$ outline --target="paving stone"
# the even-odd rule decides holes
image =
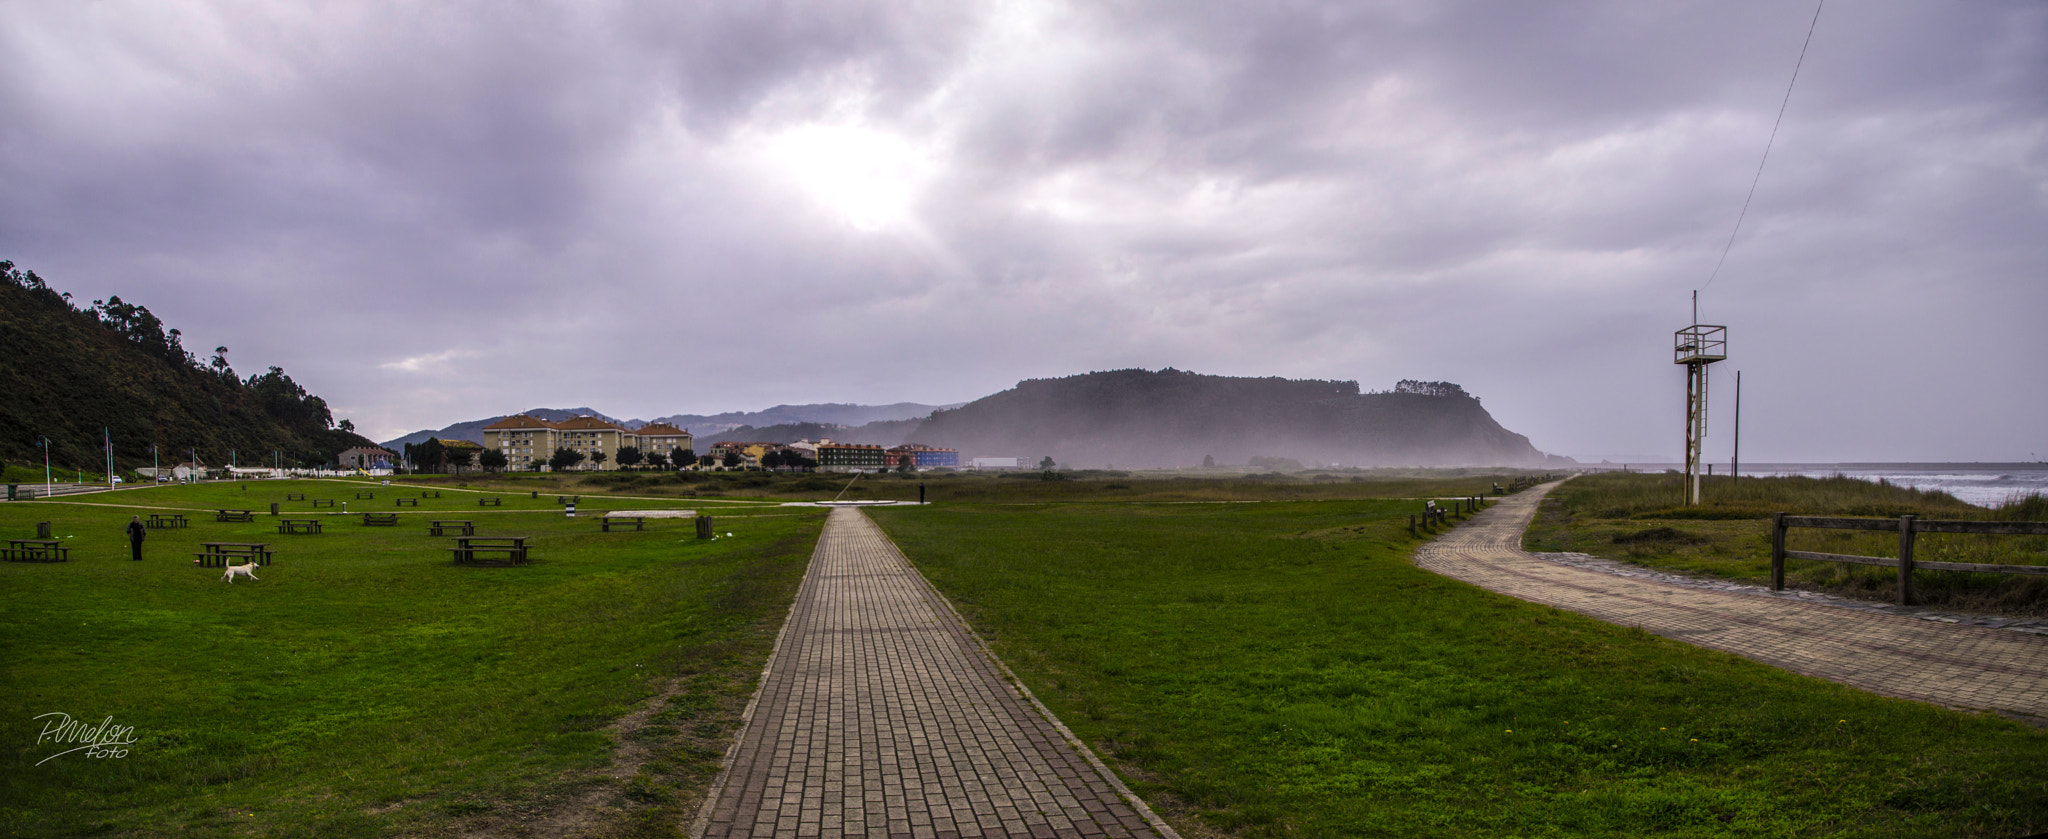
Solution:
[[[1811,593],[1789,595],[1732,583],[1707,584],[1660,573],[1619,572],[1587,557],[1530,554],[1520,549],[1521,537],[1550,484],[1509,496],[1416,552],[1417,566],[1523,600],[1548,605],[1700,646],[1730,652],[1767,664],[1885,695],[1956,707],[2048,718],[2048,638],[2023,621],[1998,627],[1977,617],[1880,607]]]
[[[1029,697],[1008,682],[1005,671],[872,522],[856,508],[832,511],[737,744],[691,831],[701,839],[803,835],[818,836],[990,837],[1000,835],[1175,837],[1169,827],[1124,800],[1122,786],[1081,753]],[[1018,822],[1019,804],[1069,814],[1059,827]]]

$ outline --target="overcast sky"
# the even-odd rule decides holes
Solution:
[[[1406,378],[1457,381],[1541,450],[1583,457],[1680,456],[1685,378],[1670,349],[1698,288],[1702,321],[1729,326],[1730,359],[1715,366],[1710,459],[1730,456],[1736,371],[1741,369],[1744,461],[2029,460],[2048,451],[2048,3],[1996,0],[1835,2],[1823,10],[1746,219],[1716,275],[1816,12],[1811,2],[1325,3],[342,2],[0,1],[0,254],[86,301],[112,294],[149,307],[203,356],[220,344],[244,375],[277,364],[374,439],[535,407],[591,406],[620,418],[757,409],[788,402],[966,402],[1030,379],[1128,367],[1358,381],[1370,391]]]

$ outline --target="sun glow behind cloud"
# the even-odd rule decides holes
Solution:
[[[860,126],[823,125],[813,123],[786,130],[767,138],[762,147],[766,157],[824,208],[855,229],[868,233],[905,226],[913,220],[913,204],[917,188],[929,178],[930,157],[911,143],[893,134]]]

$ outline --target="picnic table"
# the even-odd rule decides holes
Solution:
[[[441,492],[437,490],[427,491],[423,490],[421,493],[421,498],[441,498]]]
[[[260,565],[272,564],[273,553],[265,543],[224,542],[203,542],[204,551],[196,552],[197,563],[203,567],[217,567],[233,564],[246,564],[241,562],[230,562],[230,560],[245,560],[255,562]]]
[[[556,502],[563,505],[572,505],[580,502],[580,496],[567,496],[557,495]]]
[[[374,499],[374,492],[366,491],[356,491],[356,500]]]
[[[286,500],[290,501],[297,500],[305,500],[306,497],[304,493],[287,493]]]
[[[317,534],[322,533],[322,521],[318,519],[281,519],[276,527],[280,534],[290,534],[294,533]]]
[[[398,521],[398,513],[364,513],[362,524],[366,526],[395,526]]]
[[[336,505],[335,499],[315,499],[311,501],[311,506],[315,508],[326,507],[331,508]]]
[[[254,522],[254,512],[250,510],[236,510],[222,509],[216,511],[216,522]]]
[[[501,553],[505,555],[505,561],[492,564],[513,564],[526,562],[528,558],[526,543],[527,537],[482,537],[466,536],[457,538],[457,547],[453,548],[454,561],[460,564],[480,564],[476,557],[478,553]]]
[[[448,535],[448,531],[460,531],[459,536],[473,536],[475,527],[471,520],[432,520],[430,524],[430,536],[441,536]]]
[[[150,515],[147,524],[149,528],[161,529],[176,528],[189,528],[189,520],[184,514],[167,514],[157,513]]]
[[[635,531],[644,531],[644,517],[634,516],[605,515],[599,518],[602,532],[608,532],[615,526],[625,527],[629,523]]]
[[[68,548],[63,546],[59,540],[51,539],[9,539],[9,547],[0,551],[0,557],[8,561],[41,562],[68,561]]]
[[[491,497],[487,498],[478,498],[479,506],[502,506],[502,498],[496,497]]]
[[[420,499],[412,498],[397,498],[395,501],[395,506],[411,506],[418,507]]]

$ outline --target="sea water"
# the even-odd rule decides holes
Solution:
[[[1765,464],[1753,470],[1746,463],[1742,471],[1746,475],[1800,475],[1815,478],[1841,476],[1929,491],[1945,492],[1966,503],[1986,507],[1997,507],[2028,496],[2048,494],[2048,464],[1853,464],[1825,465],[1809,464],[1791,465]]]

